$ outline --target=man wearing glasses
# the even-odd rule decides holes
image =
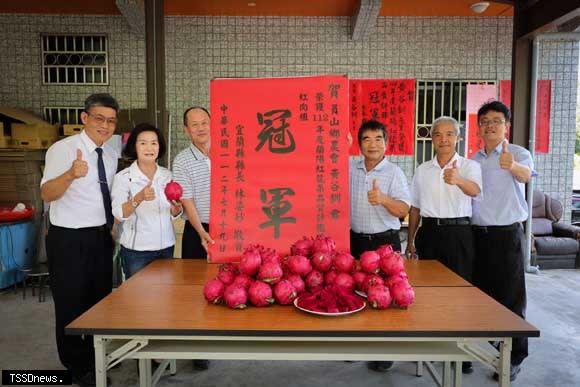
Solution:
[[[93,339],[89,336],[64,335],[64,327],[112,291],[112,265],[113,243],[110,230],[113,222],[109,189],[116,171],[119,152],[109,141],[115,130],[119,108],[117,101],[108,94],[93,94],[86,99],[84,109],[80,117],[85,129],[81,133],[66,138],[52,145],[46,154],[44,174],[41,183],[41,198],[50,205],[49,216],[50,224],[46,241],[48,261],[51,279],[50,283],[55,306],[56,336],[59,357],[64,367],[71,371],[74,383],[84,386],[95,385]]]
[[[528,217],[524,186],[530,180],[533,168],[533,162],[530,152],[521,146],[509,144],[505,137],[507,131],[510,127],[511,114],[508,108],[500,102],[494,101],[483,105],[478,112],[479,135],[486,145],[473,156],[473,160],[479,163],[482,170],[483,194],[480,200],[474,200],[472,222],[474,231],[475,255],[473,279],[475,285],[516,314],[525,319],[526,299],[524,268],[524,236],[522,224]],[[520,370],[520,365],[528,354],[527,338],[514,338],[512,343],[510,380],[515,380]],[[494,379],[499,378],[496,372]]]

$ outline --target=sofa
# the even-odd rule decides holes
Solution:
[[[542,269],[571,268],[575,268],[579,266],[580,228],[569,224],[565,224],[560,222],[563,212],[563,208],[561,203],[540,191],[534,191],[533,198],[532,221],[532,232],[533,236],[532,245],[532,265],[537,265]]]

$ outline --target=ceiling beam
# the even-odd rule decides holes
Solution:
[[[530,0],[526,1],[519,1],[514,4],[515,8],[514,19],[514,34],[516,39],[523,38],[531,38],[540,33],[556,29],[561,25],[580,15],[580,0],[552,1],[554,0]]]
[[[374,30],[380,10],[382,6],[382,0],[360,0],[358,8],[356,13],[353,17],[352,27],[352,40],[359,40],[369,35]]]
[[[145,9],[144,0],[115,0],[116,6],[127,21],[133,33],[141,35],[145,34]]]

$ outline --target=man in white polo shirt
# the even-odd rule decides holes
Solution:
[[[112,291],[112,266],[113,242],[110,230],[113,222],[109,189],[116,171],[119,152],[109,141],[115,130],[119,108],[117,101],[108,94],[93,94],[86,99],[81,118],[85,128],[80,134],[68,137],[56,143],[47,150],[44,173],[41,183],[41,194],[43,201],[50,204],[49,216],[50,222],[46,243],[51,280],[51,288],[55,305],[57,347],[61,362],[72,374],[73,382],[82,386],[95,385],[93,340],[91,336],[71,336],[64,333],[64,327]]]

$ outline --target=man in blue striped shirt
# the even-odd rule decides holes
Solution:
[[[210,116],[208,110],[199,106],[187,108],[183,117],[183,127],[185,132],[191,139],[191,145],[179,153],[174,160],[173,167],[174,180],[178,182],[183,188],[182,204],[184,209],[185,226],[182,241],[182,258],[188,258],[207,259],[207,245],[214,242],[209,233],[210,191],[211,164],[209,156],[210,144]],[[193,360],[193,369],[202,370],[209,369],[209,360]]]
[[[387,139],[387,132],[384,125],[377,121],[368,121],[361,126],[358,132],[358,140],[363,159],[350,159],[350,217],[351,221],[350,240],[351,254],[358,259],[363,252],[375,249],[384,244],[391,244],[394,250],[401,251],[401,245],[399,234],[401,223],[399,219],[405,217],[409,210],[411,198],[406,177],[400,168],[386,159],[385,154]],[[392,366],[393,361],[368,362],[369,369],[380,372],[385,372]]]
[[[479,135],[486,145],[471,158],[480,164],[482,171],[482,198],[473,201],[473,213],[472,220],[476,253],[473,277],[475,285],[516,314],[525,319],[526,297],[524,266],[524,236],[522,224],[528,217],[528,213],[524,190],[525,184],[530,181],[533,168],[533,163],[530,152],[524,148],[507,142],[505,135],[510,126],[511,115],[509,110],[502,102],[494,101],[483,105],[478,112]],[[512,343],[510,380],[515,380],[520,369],[520,365],[528,354],[527,338],[514,338]],[[494,378],[499,378],[496,372]]]

